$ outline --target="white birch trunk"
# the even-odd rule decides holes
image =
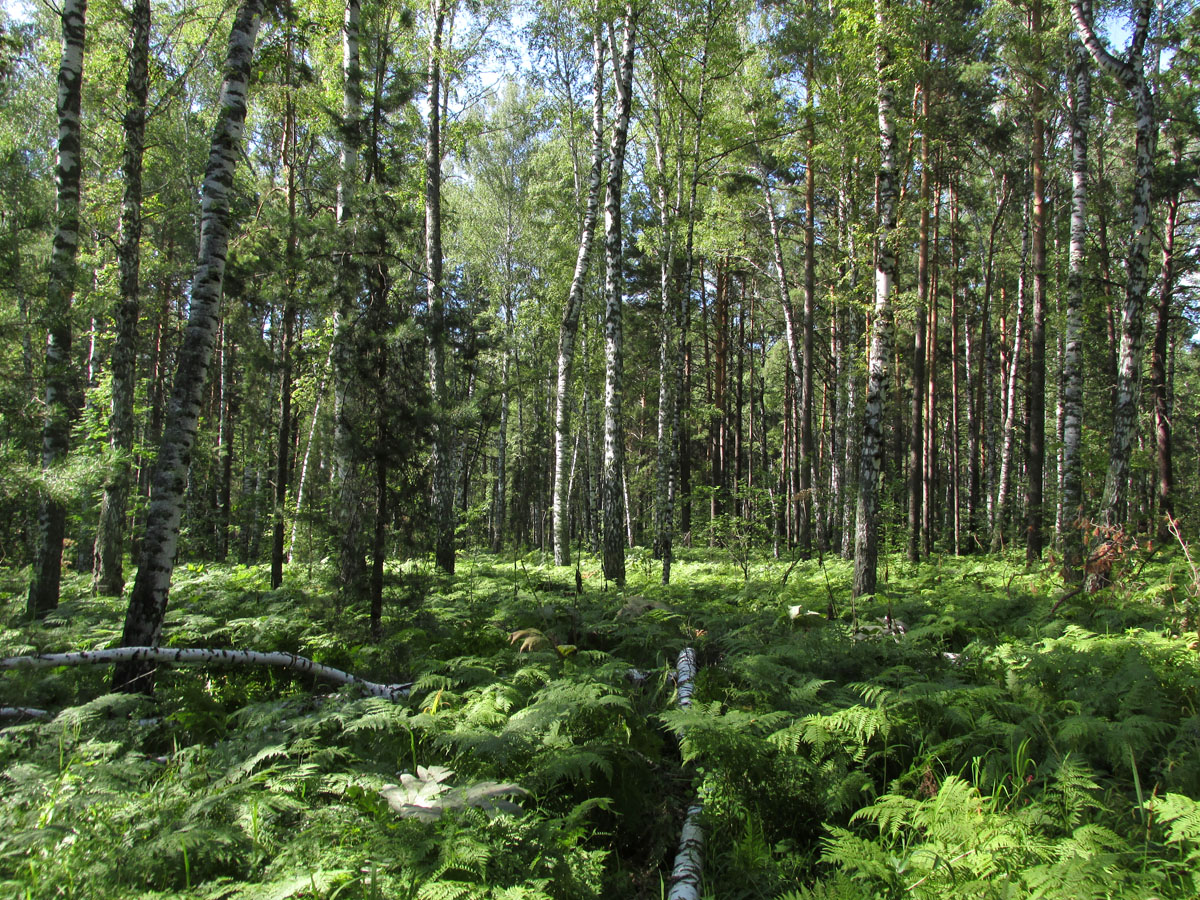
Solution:
[[[188,324],[179,356],[173,392],[152,479],[151,496],[136,578],[124,626],[123,645],[156,645],[160,638],[178,541],[184,490],[215,338],[228,244],[231,194],[246,112],[250,69],[262,0],[244,0],[237,12],[229,41],[218,114],[202,189],[200,240],[191,291]],[[147,691],[154,685],[151,670],[133,660],[117,667],[113,683],[119,689]]]
[[[623,393],[623,351],[622,315],[623,291],[621,218],[621,196],[626,146],[630,116],[637,12],[631,1],[627,0],[624,13],[623,43],[619,59],[619,75],[617,79],[617,105],[610,146],[610,161],[605,208],[605,241],[606,263],[604,451],[602,488],[603,566],[604,577],[620,586],[625,582],[625,527],[626,514],[623,490],[624,450]],[[612,38],[614,63],[618,62],[614,34]]]
[[[370,695],[396,701],[408,696],[412,684],[380,684],[313,661],[305,657],[285,652],[264,652],[224,649],[181,649],[152,646],[128,646],[110,649],[0,658],[0,670],[22,668],[53,668],[63,666],[113,663],[143,667],[156,663],[183,665],[262,666],[284,668],[337,684],[355,685]]]
[[[1076,581],[1083,578],[1084,540],[1082,528],[1082,469],[1081,446],[1083,407],[1083,284],[1087,232],[1086,211],[1088,170],[1087,149],[1090,109],[1091,76],[1088,52],[1081,42],[1073,42],[1074,67],[1070,95],[1072,166],[1072,191],[1063,369],[1063,444],[1062,451],[1063,567],[1067,580]],[[1084,0],[1085,15],[1090,18],[1090,0]]]
[[[575,269],[559,332],[555,421],[555,474],[552,504],[554,556],[556,565],[564,566],[570,563],[570,519],[569,514],[570,494],[567,484],[567,453],[570,425],[569,395],[579,318],[581,312],[599,208],[604,165],[603,126],[603,91],[604,45],[601,22],[597,10],[593,44],[592,125],[592,160],[588,185],[587,205],[582,225]]]
[[[148,65],[151,13],[150,0],[134,0],[131,11],[129,65],[125,91],[126,108],[124,118],[125,143],[122,167],[125,184],[121,213],[118,253],[120,276],[120,295],[115,312],[115,336],[112,361],[112,397],[109,441],[114,458],[102,497],[95,546],[96,565],[92,589],[105,596],[120,596],[124,586],[123,564],[125,520],[131,473],[131,454],[133,445],[136,333],[140,307],[139,290],[143,154],[148,82]]]
[[[1153,97],[1144,71],[1143,54],[1150,24],[1151,0],[1135,0],[1134,27],[1127,59],[1117,59],[1104,46],[1094,32],[1089,13],[1084,11],[1082,0],[1073,0],[1071,7],[1079,37],[1099,66],[1119,81],[1131,95],[1136,114],[1135,171],[1131,223],[1131,236],[1126,268],[1127,275],[1109,461],[1101,509],[1107,525],[1115,527],[1121,525],[1126,513],[1126,498],[1140,387],[1143,344],[1143,310],[1145,303],[1150,235],[1151,187],[1157,131]]]
[[[878,554],[879,478],[882,460],[884,411],[893,341],[893,315],[890,297],[895,276],[896,258],[891,242],[896,222],[896,140],[893,116],[893,88],[886,28],[889,0],[875,0],[875,11],[877,35],[875,56],[878,81],[877,103],[880,140],[880,165],[877,177],[877,198],[879,213],[878,260],[876,269],[874,314],[872,322],[867,385],[864,408],[855,533],[855,565],[853,595],[873,594],[876,589],[876,570]]]
[[[1012,480],[1011,472],[1015,445],[1017,393],[1022,347],[1025,299],[1028,279],[1027,263],[1030,237],[1027,206],[1022,234],[1021,268],[1018,283],[1018,294],[1013,333],[1013,340],[1009,361],[1009,371],[1005,374],[1006,382],[1000,470],[991,541],[991,552],[1000,552],[1004,543],[1004,531],[1007,524]]]

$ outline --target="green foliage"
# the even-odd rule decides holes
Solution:
[[[179,669],[161,672],[155,702],[104,693],[106,673],[80,667],[0,681],[0,704],[50,707],[53,719],[8,722],[0,733],[0,874],[5,892],[37,897],[657,897],[685,810],[698,792],[704,805],[706,886],[722,898],[993,897],[1191,897],[1200,856],[1200,659],[1177,634],[1170,594],[1153,586],[1179,566],[1172,557],[1147,570],[1146,585],[1107,605],[1048,614],[1054,600],[1040,574],[1019,574],[1001,561],[942,561],[917,569],[893,562],[890,584],[868,603],[843,603],[851,572],[842,562],[732,561],[681,549],[672,587],[634,568],[625,594],[598,592],[598,561],[583,558],[584,594],[559,570],[484,556],[466,558],[457,578],[435,577],[409,562],[388,572],[405,601],[385,607],[383,640],[371,644],[364,609],[338,611],[323,590],[268,590],[264,569],[197,564],[178,571],[166,636],[174,646],[216,645],[299,652],[379,681],[413,681],[408,702],[319,694],[308,680],[283,672]],[[118,639],[121,603],[90,598],[83,578],[71,576],[61,608],[41,626],[19,620],[20,584],[12,579],[1,641],[5,654],[110,646]],[[700,664],[693,707],[676,710],[668,671],[680,647],[691,644]],[[906,623],[906,630],[863,627],[881,621]]]

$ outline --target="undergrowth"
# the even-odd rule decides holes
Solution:
[[[943,558],[916,568],[892,559],[882,592],[857,604],[849,602],[849,568],[839,560],[724,559],[684,550],[669,588],[655,583],[655,567],[633,563],[626,591],[603,590],[596,560],[584,560],[580,595],[571,570],[555,569],[542,557],[465,556],[452,579],[415,560],[388,569],[384,640],[371,642],[365,609],[337,609],[324,571],[272,593],[261,568],[196,566],[178,570],[165,635],[170,645],[291,651],[381,682],[414,681],[406,703],[367,699],[276,670],[163,669],[154,700],[107,694],[107,671],[84,666],[0,677],[0,705],[44,707],[52,718],[0,722],[0,894],[32,898],[563,898],[662,897],[685,809],[699,792],[704,804],[706,894],[719,898],[1034,897],[1194,897],[1200,894],[1200,676],[1186,567],[1166,553],[1104,591],[1055,606],[1064,589],[1050,572],[1025,573],[1014,561]],[[90,597],[84,579],[68,579],[60,609],[40,625],[24,624],[21,573],[4,573],[0,654],[13,655],[115,646],[124,605]],[[701,664],[692,708],[675,710],[669,669],[680,648],[691,645]]]

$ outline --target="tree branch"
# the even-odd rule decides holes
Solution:
[[[1135,76],[1132,66],[1127,62],[1117,58],[1105,47],[1096,34],[1090,18],[1084,11],[1082,0],[1071,0],[1071,10],[1080,40],[1088,50],[1099,66],[1109,72],[1128,88],[1132,86]]]

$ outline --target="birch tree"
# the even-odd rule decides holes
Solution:
[[[1081,445],[1083,410],[1083,282],[1087,232],[1086,218],[1088,167],[1087,147],[1090,110],[1091,75],[1088,52],[1080,42],[1072,41],[1073,62],[1069,95],[1072,162],[1072,189],[1063,367],[1063,454],[1062,505],[1065,523],[1063,538],[1064,572],[1068,580],[1075,581],[1083,578],[1084,544],[1082,526],[1082,468]],[[1090,16],[1090,0],[1083,0],[1085,16]]]
[[[1113,527],[1120,525],[1125,515],[1131,451],[1135,431],[1143,345],[1143,310],[1145,302],[1150,228],[1151,184],[1157,130],[1153,97],[1144,69],[1144,52],[1151,19],[1151,0],[1134,0],[1133,30],[1125,59],[1114,56],[1095,33],[1089,11],[1085,13],[1082,0],[1072,0],[1071,9],[1080,39],[1100,68],[1115,78],[1131,96],[1136,112],[1135,166],[1131,221],[1131,235],[1126,268],[1126,283],[1109,459],[1102,502],[1102,513],[1106,524]]]
[[[592,145],[587,198],[575,267],[559,330],[557,362],[557,389],[555,401],[555,437],[554,482],[552,504],[554,555],[556,565],[564,566],[570,563],[569,469],[570,419],[569,394],[580,314],[582,307],[598,215],[605,158],[603,139],[603,91],[605,46],[602,22],[597,8],[593,10],[596,20],[593,34],[592,123]]]
[[[896,272],[896,254],[891,242],[896,223],[896,138],[893,108],[894,93],[888,37],[888,0],[875,0],[877,99],[877,109],[880,144],[880,161],[876,182],[879,228],[877,243],[874,314],[871,329],[867,388],[865,396],[856,518],[853,595],[873,594],[876,590],[879,514],[879,477],[882,461],[884,408],[888,386],[888,366],[893,353],[893,317],[891,294]]]
[[[45,382],[41,458],[42,472],[47,473],[63,462],[68,452],[71,422],[71,393],[74,382],[71,355],[72,328],[71,317],[80,229],[81,120],[80,115],[86,12],[86,0],[64,0],[61,10],[62,45],[57,85],[58,142],[55,169],[57,219],[49,267],[44,314],[47,334],[44,373]],[[65,529],[64,503],[49,490],[43,490],[39,506],[37,543],[26,611],[31,618],[43,616],[58,605]]]
[[[124,586],[123,563],[125,520],[131,474],[131,454],[133,447],[136,331],[140,310],[140,261],[142,182],[148,78],[151,9],[149,0],[133,0],[130,17],[129,67],[125,87],[126,107],[123,120],[125,140],[122,167],[125,185],[121,211],[117,254],[120,274],[120,294],[115,313],[115,337],[112,359],[112,394],[109,439],[114,458],[102,497],[95,546],[94,590],[106,596],[120,596]]]
[[[231,195],[246,114],[251,62],[262,9],[261,0],[243,0],[236,13],[229,40],[215,126],[201,193],[201,224],[197,260],[192,278],[187,327],[179,355],[173,390],[151,483],[151,496],[136,577],[121,637],[123,646],[156,646],[160,639],[179,537],[183,496],[216,334],[229,238]],[[153,688],[153,669],[135,660],[117,666],[113,684],[117,689],[146,692]]]
[[[631,110],[632,86],[637,9],[627,0],[624,7],[622,44],[619,58],[616,49],[615,29],[609,30],[613,61],[617,71],[617,106],[613,119],[605,207],[605,367],[604,452],[602,482],[603,571],[605,578],[622,586],[625,580],[625,530],[626,508],[624,498],[624,423],[622,418],[623,376],[623,355],[622,308],[623,298],[621,196],[627,138]]]

